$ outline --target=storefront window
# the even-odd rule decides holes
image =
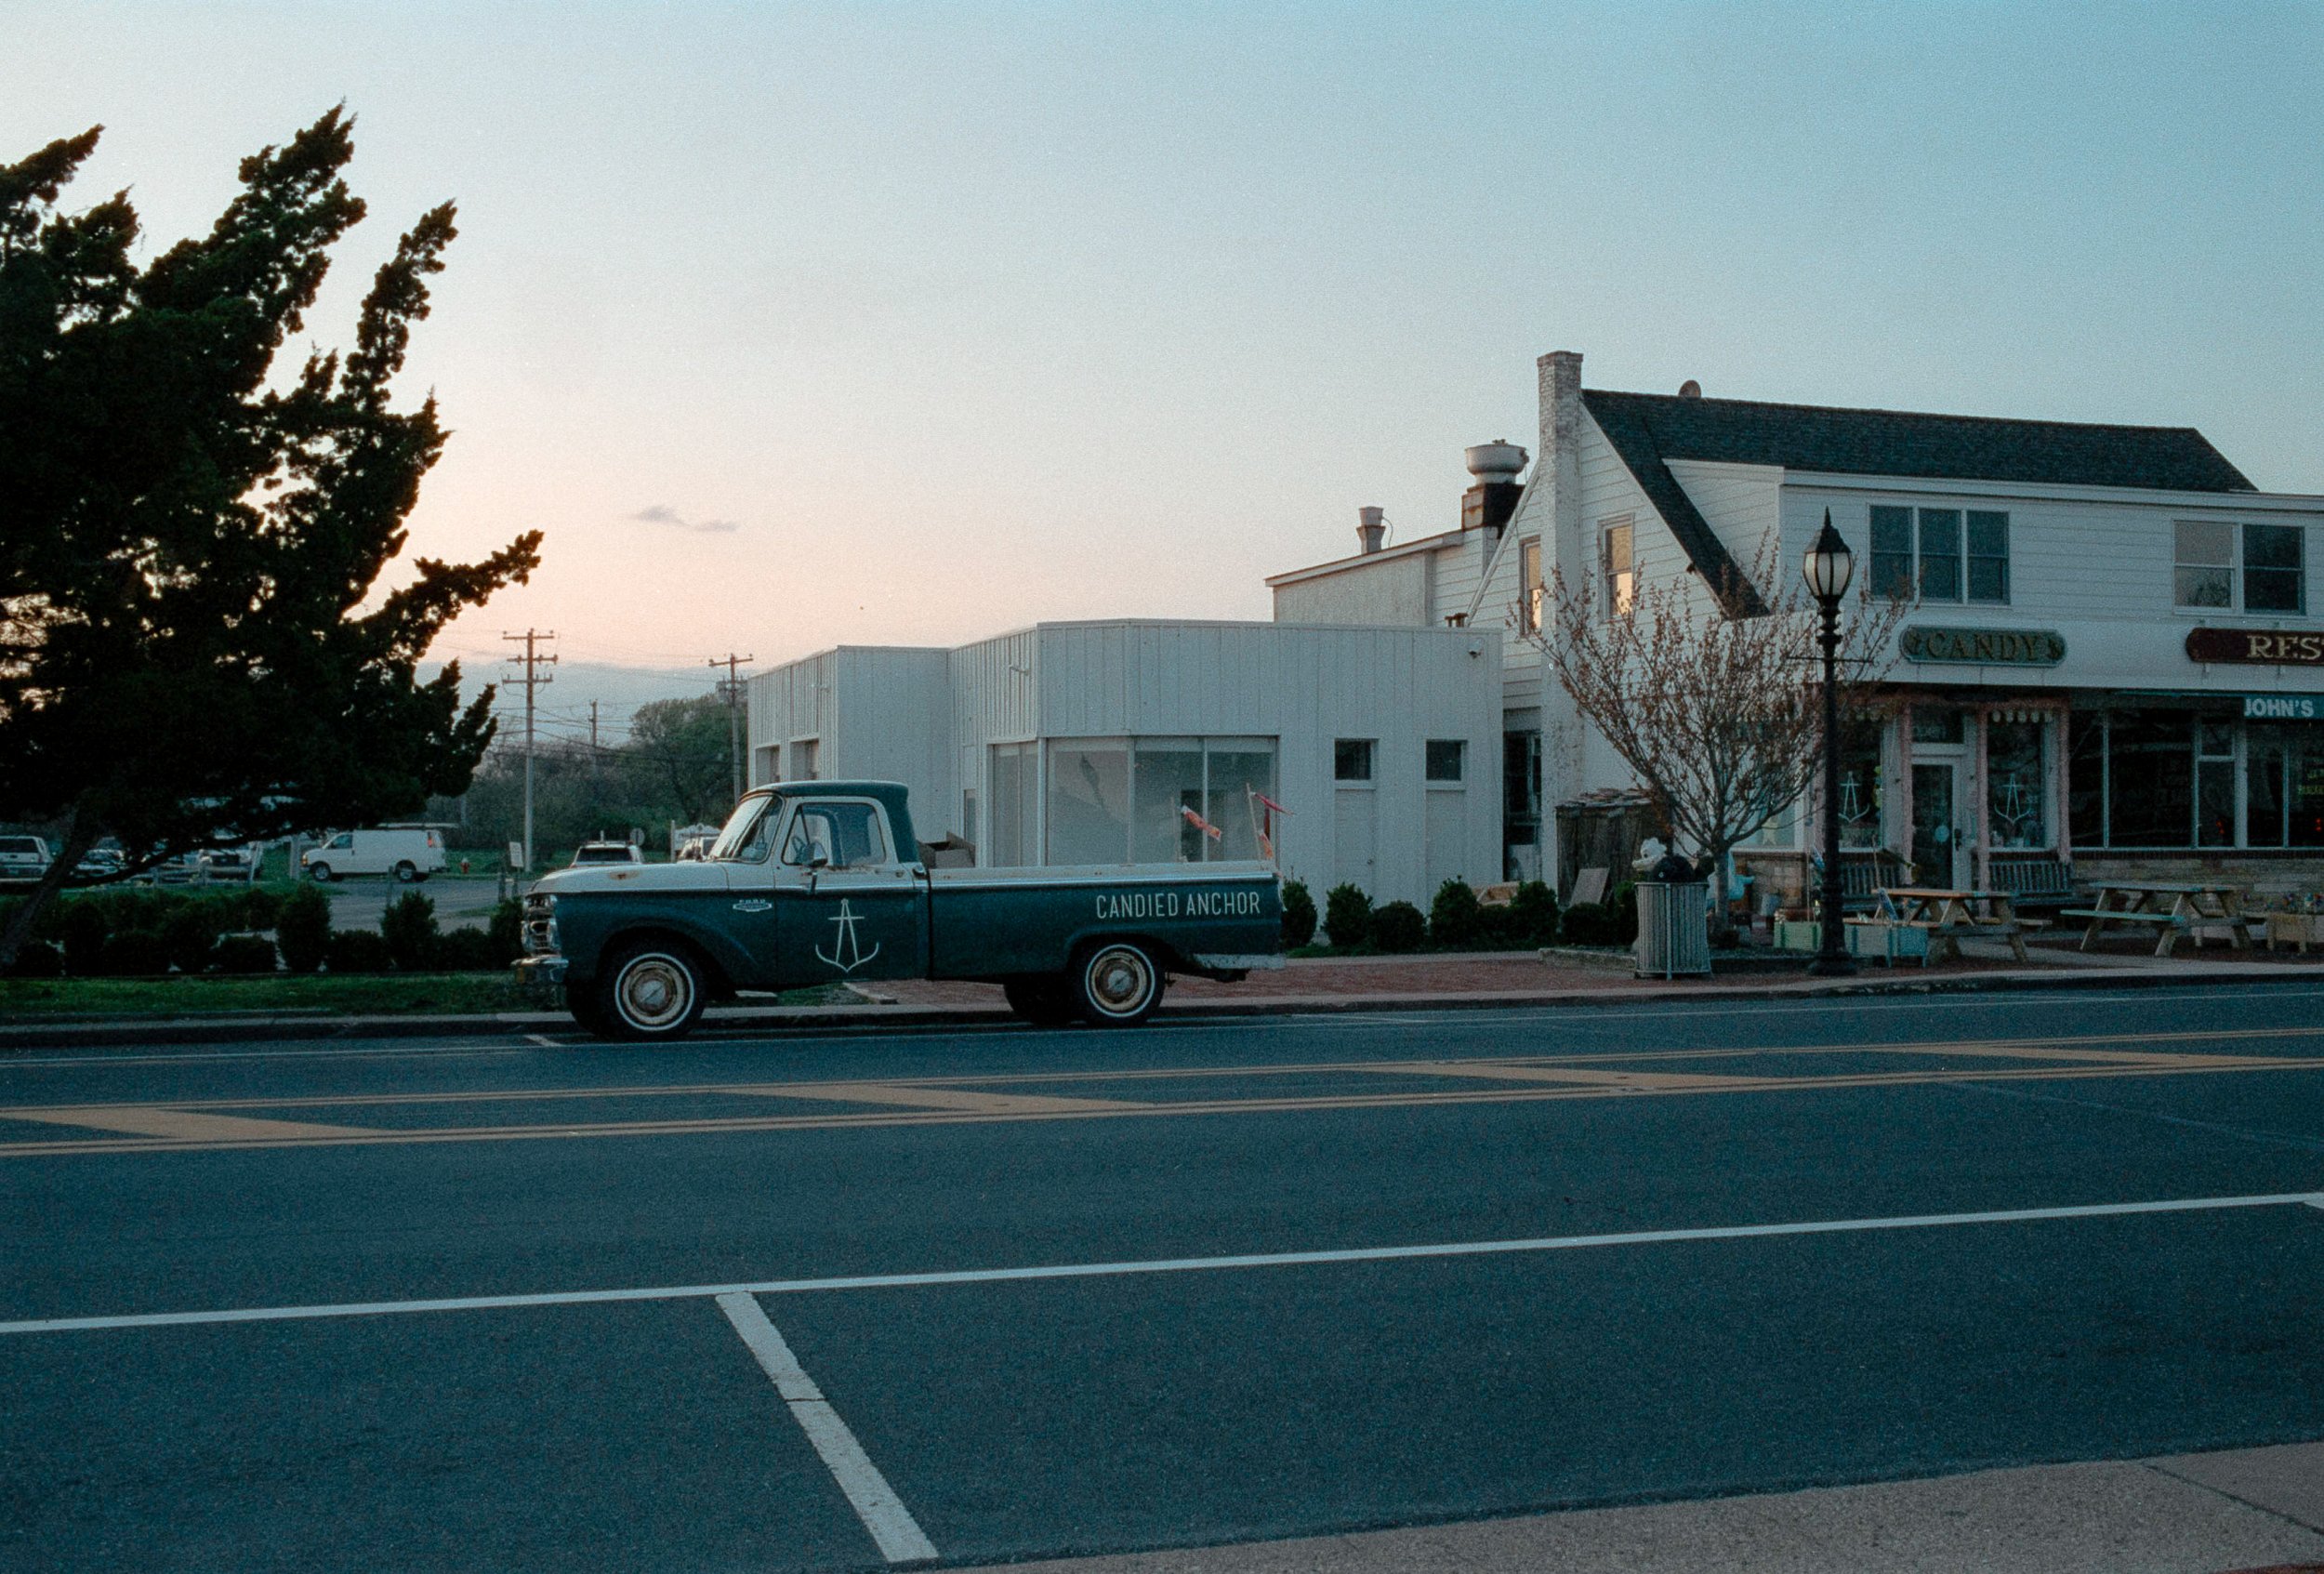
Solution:
[[[1260,857],[1251,794],[1274,794],[1275,743],[1272,738],[1141,738],[1052,742],[1049,747],[1047,863],[1052,865],[1248,860]],[[994,813],[999,837],[1000,761],[997,759]],[[1196,818],[1219,831],[1215,839]]]
[[[1842,738],[1839,808],[1842,848],[1868,849],[1883,846],[1882,826],[1881,727],[1873,724],[1845,728]]]
[[[2044,724],[2038,721],[1988,721],[1987,733],[1988,815],[1990,846],[2002,849],[2044,847],[2050,844],[2046,817],[2046,778],[2044,769]]]
[[[2107,813],[2109,846],[2169,848],[2189,846],[2194,816],[2194,729],[2185,711],[2119,711],[2109,716]]]
[[[2233,846],[2236,842],[2234,729],[2228,721],[2199,719],[2197,724],[2197,838],[2199,845],[2212,847]]]
[[[2279,847],[2286,843],[2285,777],[2289,740],[2287,729],[2265,723],[2250,724],[2247,734],[2246,819],[2248,844],[2254,847]]]
[[[1125,744],[1117,742],[1052,743],[1049,759],[1046,863],[1050,865],[1116,864],[1127,861],[1129,836],[1129,755]]]
[[[991,822],[989,849],[984,862],[990,867],[1022,867],[1036,862],[1037,843],[1036,831],[1037,802],[1036,746],[1030,743],[993,745],[990,762]]]
[[[2068,733],[2067,804],[2068,825],[2074,844],[2099,848],[2106,843],[2105,814],[2106,779],[2106,720],[2102,713],[2077,712],[2069,718]]]
[[[1928,745],[1957,745],[1965,742],[1963,714],[1960,709],[1948,707],[1917,706],[1912,710],[1911,734],[1913,743]]]

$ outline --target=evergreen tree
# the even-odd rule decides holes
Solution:
[[[383,568],[403,549],[405,519],[445,440],[432,398],[398,411],[389,394],[455,225],[449,204],[424,214],[376,275],[348,353],[310,352],[295,377],[271,379],[276,356],[314,300],[334,245],[364,212],[339,175],[351,154],[351,119],[337,108],[295,137],[242,161],[239,192],[205,237],[180,242],[141,267],[132,256],[139,227],[125,192],[73,214],[58,198],[98,143],[96,128],[0,168],[0,818],[59,823],[62,848],[34,893],[0,932],[4,970],[45,905],[99,836],[120,839],[133,874],[181,851],[416,812],[430,794],[461,790],[491,736],[490,691],[463,708],[456,666],[422,683],[415,668],[443,624],[537,565],[537,532],[471,565],[417,559],[413,581],[361,611]]]

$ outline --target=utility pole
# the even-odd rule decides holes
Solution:
[[[720,691],[726,702],[730,712],[730,741],[733,801],[738,802],[744,791],[744,774],[740,723],[740,709],[743,694],[737,670],[739,667],[755,662],[755,656],[747,655],[739,656],[730,653],[726,657],[711,659],[706,664],[713,668],[722,666],[727,668],[728,677],[720,683]]]
[[[589,715],[590,747],[593,761],[599,747],[599,701],[593,698],[589,703]]]
[[[508,674],[504,681],[523,682],[525,694],[523,850],[525,869],[528,873],[535,860],[534,835],[534,783],[535,690],[554,681],[552,676],[540,674],[538,668],[556,665],[557,655],[537,654],[537,644],[555,640],[554,630],[544,631],[529,628],[522,634],[503,633],[504,642],[522,642],[525,650],[522,658],[512,655],[510,661],[522,661],[522,675]]]

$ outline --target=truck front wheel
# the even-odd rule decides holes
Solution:
[[[631,945],[619,951],[599,975],[597,1002],[607,1030],[614,1037],[634,1040],[674,1040],[693,1029],[706,1004],[706,984],[701,965],[683,946],[649,942]]]
[[[1103,942],[1086,951],[1071,976],[1073,1000],[1084,1021],[1093,1026],[1128,1026],[1142,1023],[1157,1006],[1164,989],[1164,973],[1155,956],[1141,943],[1130,941]]]

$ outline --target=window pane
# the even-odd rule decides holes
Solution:
[[[1220,840],[1209,843],[1208,855],[1213,859],[1253,860],[1260,857],[1252,793],[1274,796],[1274,755],[1272,747],[1261,749],[1240,744],[1231,748],[1211,748],[1208,754],[1208,808],[1206,817],[1223,833]]]
[[[2304,607],[2303,575],[2297,571],[2250,569],[2245,575],[2245,610],[2253,612],[2300,613]]]
[[[991,751],[991,847],[984,862],[991,866],[1016,867],[1033,864],[1036,842],[1036,760],[1033,745],[996,745]]]
[[[1875,598],[1909,600],[1913,594],[1913,557],[1911,511],[1907,508],[1876,506],[1870,509],[1870,536],[1871,558],[1869,591]]]
[[[1203,756],[1199,743],[1158,744],[1141,740],[1136,746],[1133,771],[1131,859],[1140,863],[1203,862],[1206,835],[1184,816],[1187,810],[1203,815]]]
[[[2047,846],[2050,842],[2046,824],[2046,780],[2043,766],[2045,725],[2038,721],[1987,723],[1987,788],[1991,845],[1998,848],[2027,848]]]
[[[1051,744],[1049,764],[1047,864],[1113,864],[1127,861],[1129,763],[1126,747],[1118,743]]]
[[[2285,840],[2285,809],[2283,783],[2287,748],[2286,729],[2257,722],[2249,726],[2246,790],[2247,844],[2255,847],[2282,846]]]
[[[1872,848],[1882,845],[1882,805],[1881,730],[1877,725],[1856,724],[1844,728],[1841,751],[1841,778],[1838,802],[1842,848]],[[1820,847],[1821,829],[1813,832]]]
[[[2287,795],[2289,802],[2288,843],[2295,847],[2324,847],[2324,737],[2315,726],[2287,729]]]
[[[1629,524],[1609,526],[1604,534],[1603,551],[1604,573],[1604,605],[1611,615],[1629,611],[1632,599],[1632,526]]]
[[[2067,774],[2067,813],[2072,840],[2077,846],[2099,847],[2106,844],[2104,823],[2106,747],[2104,717],[2100,714],[2077,712],[2070,718]]]
[[[1459,783],[1465,779],[1465,740],[1429,740],[1426,745],[1426,779],[1431,782]]]
[[[2244,560],[2246,569],[2299,569],[2302,565],[2302,527],[2250,523],[2243,526]]]
[[[1339,739],[1334,744],[1334,775],[1337,782],[1368,782],[1374,779],[1374,741],[1367,739]]]
[[[1531,537],[1521,545],[1520,572],[1519,628],[1521,633],[1534,633],[1540,628],[1544,593],[1539,539]]]
[[[2199,564],[2226,566],[2233,563],[2234,526],[2225,522],[2183,521],[2174,524],[2175,562],[2183,566]]]
[[[1921,596],[1924,600],[1961,600],[1961,513],[1959,509],[1919,509],[1920,537]]]
[[[2191,844],[2194,813],[2193,731],[2189,715],[2183,711],[2124,711],[2112,715],[2109,754],[2109,790],[2110,844],[2119,847],[2185,847]]]
[[[1954,708],[1924,705],[1913,708],[1911,731],[1913,742],[1921,744],[1960,744],[1965,741],[1963,712]]]
[[[2232,604],[2233,570],[2225,567],[2182,567],[2174,569],[2174,604],[2181,607],[2210,608],[2226,608]]]
[[[2197,831],[2199,846],[2233,846],[2235,842],[2234,787],[2234,763],[2230,761],[2204,760],[2198,764]]]
[[[2002,512],[1973,510],[1967,513],[1967,594],[1970,601],[2005,602],[2009,598],[2008,514]]]
[[[2249,611],[2300,613],[2304,606],[2304,531],[2298,526],[2247,524],[2243,527],[2245,609]]]

